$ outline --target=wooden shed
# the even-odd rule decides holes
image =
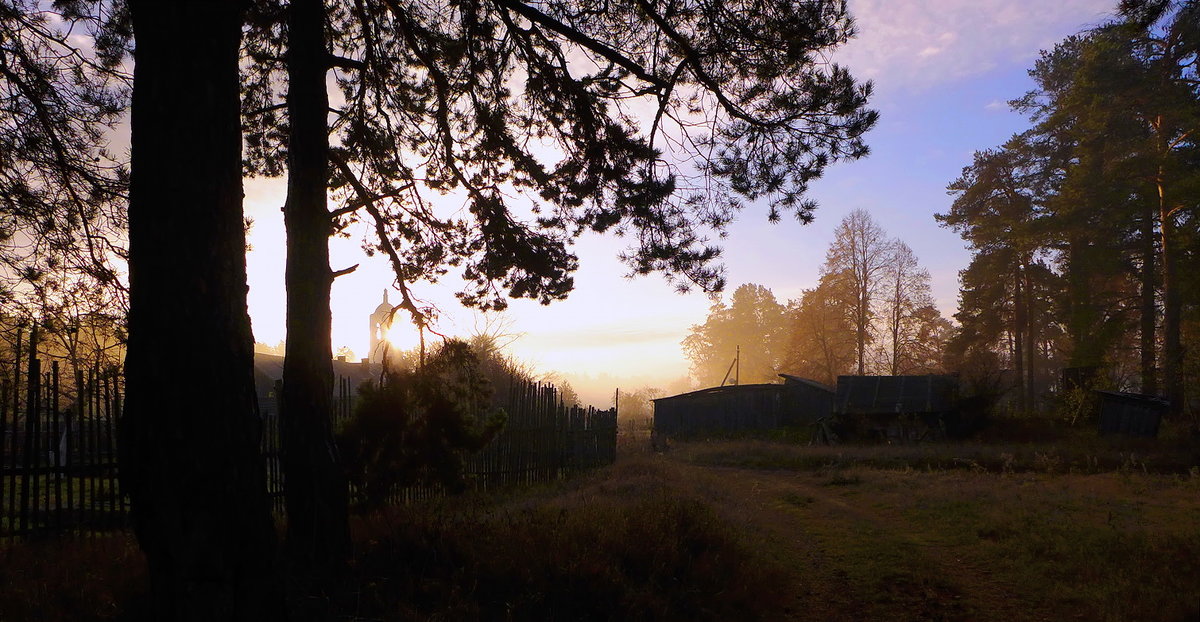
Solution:
[[[788,374],[778,374],[784,381],[784,397],[794,418],[790,425],[809,425],[832,414],[836,392],[834,388],[817,381]]]
[[[833,390],[825,385],[793,376],[782,384],[755,384],[714,387],[654,400],[654,429],[656,433],[671,436],[692,436],[701,434],[773,429],[786,426],[808,424],[827,414],[833,398]]]
[[[1162,417],[1168,409],[1169,403],[1165,400],[1155,396],[1121,392],[1097,390],[1100,434],[1121,434],[1132,436],[1153,438],[1157,436]]]
[[[838,376],[834,412],[848,431],[852,430],[859,435],[874,436],[883,440],[917,441],[944,437],[946,430],[956,424],[958,395],[958,377],[949,375],[925,375],[921,376]]]

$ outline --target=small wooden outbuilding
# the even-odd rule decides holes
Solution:
[[[1121,434],[1132,436],[1153,438],[1157,436],[1162,417],[1167,412],[1169,405],[1167,401],[1155,396],[1122,392],[1097,390],[1099,417],[1098,415],[1099,430],[1100,434]]]
[[[950,375],[926,375],[922,376],[838,376],[834,412],[847,431],[853,430],[857,435],[875,436],[883,440],[915,441],[945,437],[946,429],[956,424],[958,395],[958,377]]]
[[[833,400],[833,389],[817,382],[793,376],[782,375],[786,381],[782,384],[755,384],[714,387],[654,400],[654,429],[656,433],[671,436],[692,436],[704,434],[773,429],[788,426],[809,424],[828,414]]]

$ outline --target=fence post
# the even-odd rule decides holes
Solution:
[[[25,430],[25,436],[23,445],[21,495],[21,504],[19,524],[19,530],[22,534],[28,529],[30,518],[29,514],[31,499],[31,483],[32,460],[35,450],[35,424],[37,417],[37,399],[40,389],[39,385],[40,373],[36,356],[36,344],[37,332],[36,325],[31,329],[30,342],[30,349],[28,357],[26,405]]]
[[[8,458],[7,443],[7,431],[9,427],[7,423],[8,413],[8,399],[10,387],[8,377],[0,377],[0,507],[2,507],[9,487],[9,480],[4,468]],[[6,524],[12,526],[7,512],[0,512],[0,519]],[[10,529],[0,530],[0,538],[4,537]]]
[[[52,413],[52,428],[53,432],[52,441],[54,445],[54,459],[51,470],[54,480],[54,524],[56,530],[61,530],[62,524],[62,507],[63,503],[62,476],[62,461],[64,451],[61,433],[61,414],[59,410],[59,382],[60,378],[58,361],[53,359],[51,367],[51,394],[50,405]]]
[[[15,533],[13,526],[16,522],[17,511],[16,498],[16,493],[18,485],[17,479],[19,418],[20,414],[20,374],[22,354],[23,331],[21,327],[17,328],[13,367],[13,373],[12,430],[10,444],[11,451],[9,456],[10,462],[8,497],[8,503],[9,533]]]

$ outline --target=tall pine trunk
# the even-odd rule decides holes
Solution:
[[[318,578],[338,566],[349,554],[347,485],[340,468],[331,428],[333,382],[330,297],[333,277],[329,265],[328,241],[332,231],[327,199],[329,143],[327,122],[328,98],[325,80],[328,60],[324,28],[325,11],[322,0],[292,0],[289,11],[288,70],[289,153],[287,198],[284,211],[287,237],[286,283],[287,295],[287,332],[281,411],[286,510],[288,518],[285,549],[296,573],[309,578]]]
[[[236,1],[188,2],[130,1],[137,48],[131,119],[131,178],[129,208],[129,300],[125,411],[121,424],[120,468],[123,488],[131,496],[133,529],[148,562],[154,620],[273,620],[282,618],[283,604],[275,570],[276,543],[268,499],[253,373],[252,336],[248,313],[242,190],[239,82],[239,53],[243,3]]]
[[[1175,232],[1174,217],[1171,213],[1166,201],[1164,183],[1160,172],[1159,182],[1161,245],[1163,280],[1164,317],[1163,334],[1164,343],[1163,364],[1163,378],[1166,397],[1170,403],[1170,412],[1173,416],[1182,412],[1183,404],[1182,368],[1183,354],[1181,339],[1181,318],[1182,302],[1177,281],[1175,254]]]
[[[1025,302],[1021,267],[1018,265],[1012,274],[1013,280],[1013,304],[1014,308],[1013,327],[1013,357],[1014,369],[1018,385],[1018,408],[1024,414],[1028,407],[1026,391],[1027,387],[1025,379],[1025,336],[1027,328],[1027,310]]]
[[[1154,231],[1155,216],[1152,204],[1143,215],[1140,225],[1140,236],[1142,264],[1140,272],[1140,354],[1141,390],[1143,394],[1153,395],[1158,393],[1156,353],[1156,325],[1157,317],[1156,294],[1156,249]]]
[[[1025,317],[1024,336],[1025,342],[1024,351],[1026,362],[1024,367],[1025,379],[1025,386],[1024,390],[1028,408],[1032,411],[1037,409],[1036,375],[1035,377],[1037,355],[1033,288],[1030,275],[1030,262],[1027,257],[1020,266],[1025,304]]]

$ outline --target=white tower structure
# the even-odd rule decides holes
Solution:
[[[381,303],[370,316],[369,321],[370,336],[369,343],[369,363],[374,364],[382,364],[385,355],[390,345],[386,339],[387,332],[391,325],[393,306],[389,303],[387,288],[383,292],[383,298]]]

